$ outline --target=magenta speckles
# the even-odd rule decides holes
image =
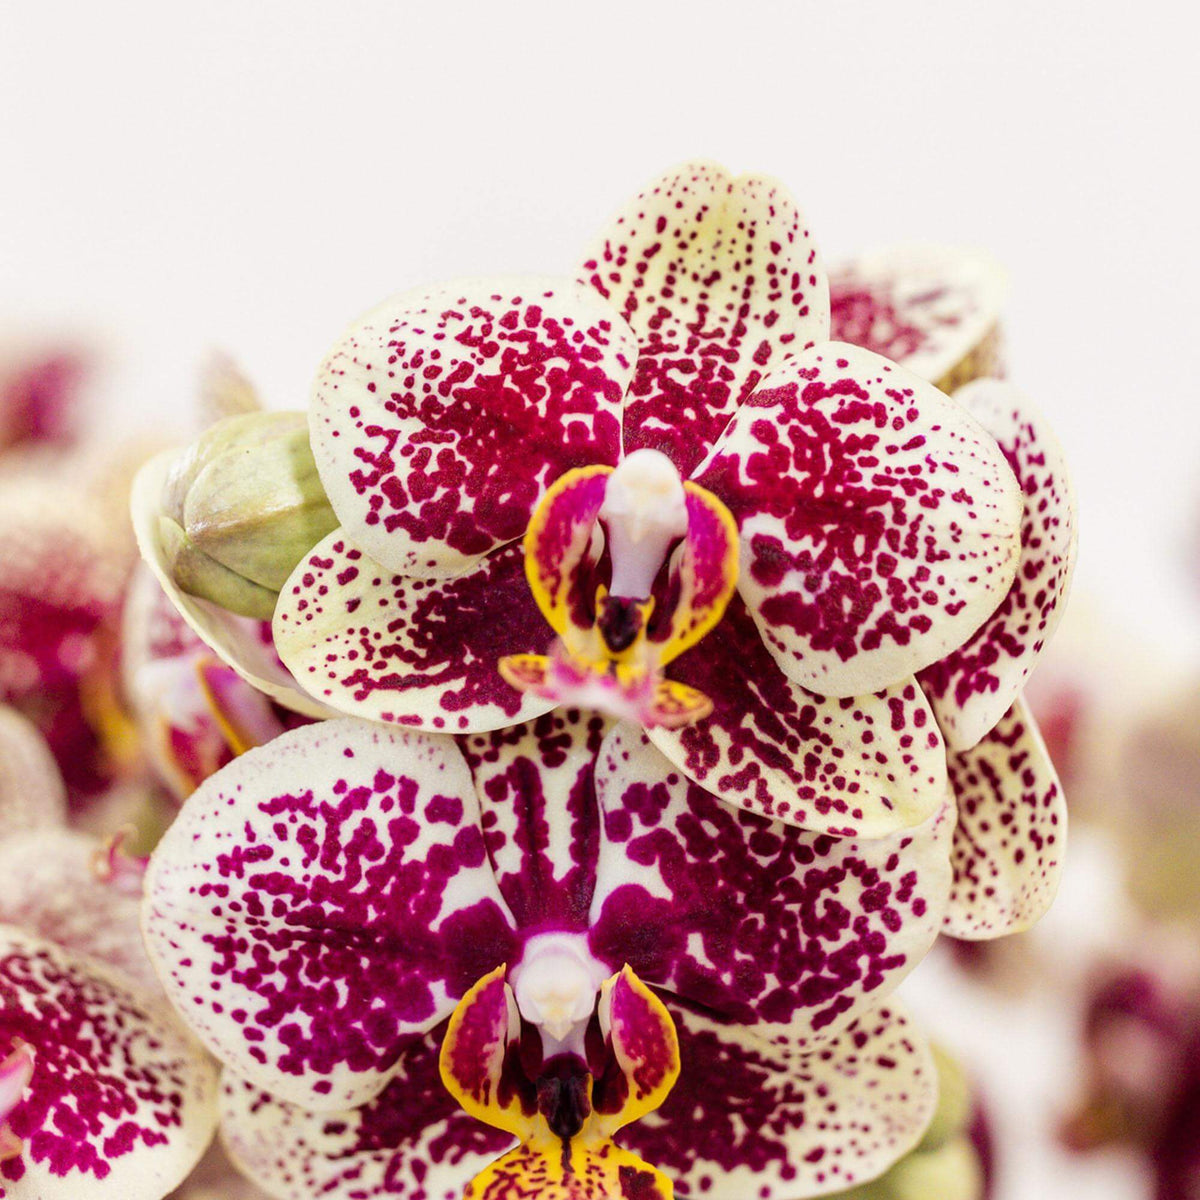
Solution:
[[[832,339],[851,343],[887,357],[940,386],[953,371],[976,352],[997,327],[1007,288],[1006,273],[988,254],[948,247],[908,246],[866,255],[830,271],[830,286]]]
[[[754,813],[820,832],[871,837],[920,824],[944,803],[946,788],[945,749],[929,706],[913,679],[879,694],[836,700],[817,696],[794,684],[775,666],[741,600],[735,597],[720,624],[700,645],[674,662],[674,677],[714,698],[712,716],[678,730],[650,729],[651,740],[682,772],[725,800]]]
[[[296,1200],[390,1197],[402,1196],[407,1200],[460,1200],[464,1183],[514,1144],[514,1138],[467,1115],[444,1088],[438,1069],[438,1054],[445,1028],[444,1022],[404,1052],[394,1079],[376,1099],[356,1109],[332,1113],[317,1113],[282,1102],[226,1072],[221,1085],[222,1135],[236,1163],[270,1193]]]
[[[946,805],[920,829],[869,842],[816,835],[729,808],[673,771],[669,763],[630,726],[621,726],[605,743],[597,769],[604,835],[592,911],[592,948],[597,957],[617,966],[626,961],[640,977],[748,1025],[786,1026],[792,1037],[821,1040],[846,1025],[865,1004],[881,1000],[920,961],[939,931],[950,882],[948,852],[954,820]]]
[[[654,1120],[629,1125],[618,1139],[673,1178],[677,1197],[736,1200],[824,1195],[876,1177],[919,1140],[936,1105],[936,1073],[929,1052],[906,1016],[892,1002],[862,1016],[856,1024],[815,1052],[787,1032],[770,1037],[668,1001],[679,1034],[682,1066],[679,1081]]]
[[[469,732],[513,724],[551,708],[553,703],[517,691],[502,679],[495,664],[503,654],[546,648],[553,638],[528,591],[520,546],[505,547],[454,579],[440,580],[391,575],[339,531],[320,543],[287,584],[275,617],[275,638],[281,654],[312,694],[336,706],[376,720],[450,733]]]
[[[1009,384],[994,380],[980,380],[957,391],[954,397],[996,438],[1020,484],[1024,499],[1020,555],[1016,577],[999,607],[966,643],[923,672],[920,679],[950,746],[958,751],[973,746],[997,723],[1019,695],[1062,615],[1074,565],[1077,540],[1075,500],[1062,449],[1043,419],[1024,396]]]
[[[352,328],[327,356],[318,373],[312,409],[312,440],[318,468],[336,514],[366,551],[391,570],[417,576],[456,574],[493,548],[521,537],[542,491],[567,470],[597,462],[615,464],[621,447],[620,409],[637,353],[636,341],[608,306],[581,287],[560,281],[534,280],[469,281],[403,295],[385,302]]]
[[[20,1155],[0,1164],[0,1193],[14,1200],[75,1200],[83,1194],[115,1200],[158,1200],[182,1179],[206,1147],[215,1121],[216,1073],[201,1051],[144,995],[113,974],[35,938],[7,929],[0,940],[0,1047],[22,1042],[34,1048],[34,1070],[23,1100],[9,1113],[8,1130],[23,1143]]]
[[[512,957],[513,927],[488,863],[470,773],[451,741],[340,720],[295,730],[240,758],[196,792],[155,853],[147,879],[147,942],[169,994],[211,1049],[276,1094],[316,1108],[340,1108],[370,1099],[386,1085],[405,1046],[449,1013],[455,1000],[490,967]]]
[[[739,587],[779,668],[796,682],[827,695],[856,695],[894,684],[936,660],[973,633],[1004,596],[1015,573],[1021,510],[1019,488],[994,440],[939,390],[887,360],[847,345],[828,344],[791,358],[737,414],[698,479],[725,503],[739,523],[743,562]]]
[[[977,747],[950,757],[950,777],[958,803],[959,818],[953,845],[954,878],[945,925],[946,931],[958,938],[982,940],[1027,930],[1047,911],[1058,889],[1066,847],[1067,811],[1060,783],[1025,704],[1019,700]]]
[[[635,332],[641,348],[624,415],[625,452],[648,446],[665,452],[686,476],[700,462],[737,407],[784,356],[828,337],[828,286],[805,221],[785,188],[764,176],[733,177],[719,164],[695,161],[663,174],[632,199],[598,236],[577,275],[611,303]]]

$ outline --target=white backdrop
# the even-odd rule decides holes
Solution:
[[[303,406],[314,365],[347,321],[393,290],[466,273],[564,271],[609,209],[663,166],[699,154],[781,176],[799,196],[828,259],[902,239],[985,244],[1012,269],[1014,288],[1008,326],[1012,375],[1041,402],[1069,449],[1084,509],[1079,586],[1112,616],[1182,661],[1196,658],[1199,597],[1182,559],[1199,508],[1200,414],[1191,350],[1200,323],[1194,154],[1197,140],[1196,19],[1176,3],[876,3],[489,3],[226,2],[57,4],[4,2],[0,29],[0,323],[72,322],[110,335],[117,350],[108,383],[124,423],[186,424],[197,364],[210,346],[231,350],[276,406]]]

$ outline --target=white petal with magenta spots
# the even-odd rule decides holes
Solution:
[[[468,733],[516,724],[551,709],[554,702],[515,689],[501,677],[497,665],[503,655],[545,649],[553,636],[530,595],[520,545],[501,548],[455,579],[441,580],[395,575],[381,567],[340,530],[326,538],[299,565],[281,592],[274,622],[274,639],[282,658],[313,695],[342,712],[392,724],[445,733]]]
[[[160,536],[158,523],[164,486],[176,456],[176,452],[168,452],[151,459],[136,476],[132,492],[131,513],[140,551],[166,594],[195,634],[225,662],[256,688],[289,709],[317,718],[327,717],[335,714],[303,690],[280,660],[272,643],[269,625],[225,611],[214,604],[182,592],[172,578]]]
[[[242,1075],[285,1099],[323,1110],[352,1106],[375,1096],[389,1080],[406,1046],[447,1015],[469,986],[512,952],[512,923],[488,863],[471,775],[452,740],[343,719],[302,727],[242,756],[204,783],[189,799],[153,855],[147,878],[143,921],[148,947],[168,994],[211,1051]]]
[[[472,1177],[515,1144],[513,1138],[467,1115],[446,1090],[438,1070],[439,1036],[428,1036],[407,1052],[400,1073],[380,1096],[362,1107],[341,1112],[318,1113],[280,1101],[227,1072],[221,1083],[222,1136],[230,1154],[242,1170],[278,1200],[309,1200],[317,1195],[335,1200],[369,1200],[374,1197],[406,1195],[423,1200],[459,1200]]]
[[[817,832],[874,837],[921,824],[943,805],[946,788],[945,747],[928,702],[913,678],[878,694],[835,699],[818,696],[790,681],[776,666],[740,599],[735,596],[720,623],[700,644],[671,664],[670,675],[709,696],[714,707],[711,715],[678,730],[654,728],[649,737],[685,774],[724,800],[752,812]]]
[[[790,1036],[826,1041],[890,992],[925,956],[941,928],[949,886],[953,809],[946,803],[924,826],[890,837],[869,840],[818,835],[734,809],[685,779],[632,725],[621,725],[605,741],[596,770],[601,805],[602,839],[590,937],[593,953],[604,962],[630,965],[641,979],[750,1026],[787,1029]]]
[[[995,440],[967,412],[927,382],[880,357],[844,344],[826,343],[787,362],[743,405],[697,478],[726,504],[738,522],[741,540],[739,589],[780,668],[794,681],[822,695],[863,695],[893,685],[956,648],[978,628],[1003,599],[1016,571],[1021,513],[1020,489]]]
[[[989,255],[980,251],[941,246],[904,246],[865,254],[830,271],[832,338],[874,351],[948,390],[965,362],[980,357],[974,373],[992,374],[998,365],[998,345],[988,346],[995,338],[1008,288],[1006,271]]]
[[[999,721],[1023,689],[1062,616],[1075,563],[1077,544],[1076,501],[1063,450],[1042,416],[1021,392],[1003,380],[979,380],[957,391],[954,397],[996,438],[1022,489],[1024,500],[1019,563],[1014,581],[999,607],[965,644],[923,672],[921,680],[948,741],[954,750],[972,747]]]
[[[314,389],[310,423],[314,456],[329,499],[344,528],[365,551],[395,572],[422,577],[456,575],[495,547],[522,537],[541,494],[567,470],[596,463],[615,465],[621,450],[621,406],[637,353],[636,341],[615,311],[591,290],[566,280],[544,278],[463,280],[397,296],[378,306],[348,330],[321,363]]]
[[[863,1015],[855,1025],[815,1051],[787,1033],[768,1038],[735,1023],[725,1024],[667,1001],[679,1034],[682,1068],[676,1085],[659,1111],[625,1128],[617,1139],[674,1180],[677,1196],[727,1200],[796,1200],[827,1195],[879,1176],[918,1143],[936,1108],[937,1075],[927,1043],[898,1006],[890,1002]]]
[[[784,355],[827,338],[829,326],[828,285],[804,218],[786,188],[770,178],[754,175],[734,177],[720,164],[700,161],[682,164],[651,182],[615,215],[586,254],[577,274],[618,309],[638,338],[641,350],[625,410],[625,453],[646,446],[664,451],[686,475],[700,462],[742,400]]]
[[[60,948],[7,926],[0,930],[0,1047],[22,1042],[33,1048],[34,1064],[30,1086],[8,1118],[9,1129],[22,1142],[21,1154],[0,1164],[0,1193],[12,1200],[159,1200],[180,1183],[205,1150],[216,1122],[216,1069],[201,1049],[149,995],[93,961],[75,958]]]
[[[982,940],[1023,931],[1037,922],[1048,910],[1057,892],[1066,851],[1067,812],[1063,791],[1031,714],[1020,698],[978,746],[950,758],[948,770],[960,813],[953,846],[954,879],[946,919],[946,932],[963,939]]]

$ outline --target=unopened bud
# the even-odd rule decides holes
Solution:
[[[183,590],[212,601],[231,611],[261,619],[270,619],[280,587],[307,552],[339,524],[319,480],[309,443],[307,422],[303,414],[258,412],[229,418],[212,427],[180,457],[165,486],[160,527],[175,580]]]

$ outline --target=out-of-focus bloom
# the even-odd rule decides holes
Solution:
[[[63,773],[73,804],[91,798],[120,774],[127,750],[116,691],[117,635],[124,584],[132,563],[127,545],[94,509],[94,498],[84,487],[39,472],[0,479],[0,560],[5,564],[0,583],[0,701],[21,709],[43,732]]]
[[[1131,719],[1117,734],[1112,776],[1113,801],[1107,821],[1115,836],[1130,897],[1150,919],[1181,922],[1195,931],[1200,930],[1200,687],[1195,682],[1177,689]]]
[[[269,700],[218,659],[188,626],[147,568],[137,571],[126,600],[122,634],[122,684],[135,718],[141,749],[160,778],[180,801],[235,756],[282,733],[291,717],[278,711]]]
[[[0,1194],[11,1200],[159,1200],[184,1178],[207,1145],[215,1124],[216,1075],[210,1061],[170,1014],[145,955],[138,921],[143,865],[123,854],[119,837],[106,844],[64,828],[40,827],[0,836],[0,1087]],[[0,829],[11,830],[22,823],[7,812],[14,793],[5,780],[0,787]],[[52,758],[44,751],[38,770],[58,774]],[[0,760],[0,780],[8,763]]]
[[[663,1195],[662,1170],[683,1195],[794,1197],[823,1194],[877,1175],[918,1141],[933,1112],[935,1091],[927,1048],[887,995],[928,949],[942,922],[949,882],[950,806],[915,829],[872,841],[811,833],[727,806],[686,779],[630,724],[606,733],[603,717],[560,710],[526,726],[454,739],[344,719],[296,729],[234,762],[195,791],[151,859],[144,922],[152,957],[170,996],[207,1046],[226,1064],[224,1139],[236,1160],[269,1193],[288,1197],[385,1195],[391,1180],[419,1177],[430,1195],[456,1194],[478,1173],[566,1187],[583,1171],[641,1182],[646,1196]],[[439,1082],[439,1061],[450,1092],[494,1130],[465,1115]],[[653,1118],[616,1128],[657,1105]],[[517,1140],[519,1151],[489,1168]]]
[[[90,355],[83,347],[14,340],[0,341],[0,453],[37,447],[63,448],[74,443],[81,433],[81,386],[88,374]]]
[[[1153,1200],[1193,1200],[1200,1177],[1200,962],[1193,939],[1160,934],[1143,940],[1125,963],[1111,963],[1094,974],[1083,1030],[1086,1072],[1083,1095],[1075,1112],[1063,1123],[1062,1136],[1067,1145],[1080,1151],[1117,1143],[1141,1153],[1153,1177]]]

